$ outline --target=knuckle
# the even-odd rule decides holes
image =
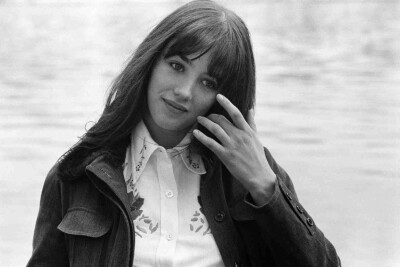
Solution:
[[[220,114],[216,114],[216,119],[219,121],[223,121],[223,120],[225,117],[224,116]]]
[[[235,157],[235,150],[229,150],[225,152],[226,158],[230,159],[234,159]]]
[[[214,144],[208,140],[207,139],[206,145],[211,149],[215,148],[214,147]]]
[[[219,131],[219,127],[216,125],[214,124],[210,126],[210,131],[213,133],[218,133]]]
[[[225,157],[229,159],[233,159],[233,154],[232,150],[228,149],[227,149],[224,154],[225,154]]]
[[[210,117],[214,122],[221,122],[223,120],[224,116],[220,114],[211,114]]]
[[[237,134],[235,139],[236,143],[235,141],[237,147],[239,147],[241,145],[247,145],[251,143],[251,135],[248,133],[244,132],[244,133],[238,135]]]
[[[209,114],[208,117],[209,119],[214,120],[216,119],[217,115],[218,114],[213,113],[211,114]]]
[[[232,116],[234,120],[235,119],[237,120],[240,119],[241,115],[240,112],[233,112]]]
[[[251,145],[252,143],[250,139],[251,138],[243,137],[242,139],[242,143],[247,146]]]
[[[242,141],[246,144],[252,143],[250,142],[253,140],[253,136],[251,132],[245,132],[243,136],[242,137]]]

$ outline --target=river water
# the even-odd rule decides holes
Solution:
[[[396,1],[259,1],[224,1],[226,5],[237,12],[248,25],[252,35],[257,67],[257,97],[256,118],[259,134],[263,142],[292,177],[301,202],[337,249],[344,266],[400,266],[400,67],[400,4]],[[83,1],[4,1],[0,2],[0,166],[2,170],[0,177],[0,266],[24,266],[29,257],[34,224],[37,213],[41,189],[45,175],[60,155],[67,150],[100,114],[107,89],[133,50],[156,22],[185,1]]]

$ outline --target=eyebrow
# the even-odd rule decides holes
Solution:
[[[189,64],[193,63],[191,62],[193,61],[184,55],[178,55],[182,60]]]
[[[182,60],[189,64],[191,64],[191,62],[201,57],[202,55],[201,53],[200,55],[191,59],[184,55],[178,55]]]

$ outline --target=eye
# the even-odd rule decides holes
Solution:
[[[203,85],[212,90],[216,90],[217,86],[216,82],[209,80],[204,80],[202,81]]]
[[[174,62],[171,62],[170,65],[173,69],[177,71],[182,72],[184,71],[184,66],[182,64]]]

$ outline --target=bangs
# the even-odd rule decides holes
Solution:
[[[199,58],[208,52],[210,52],[210,61],[208,67],[208,74],[217,80],[218,87],[217,90],[220,91],[227,85],[228,81],[234,82],[237,78],[240,68],[240,60],[237,59],[244,57],[240,53],[238,40],[234,41],[230,32],[225,25],[221,25],[220,20],[218,25],[206,29],[202,28],[194,29],[184,34],[178,34],[170,43],[167,47],[163,57],[180,56],[189,56],[195,54],[196,58],[189,58],[192,60]]]

